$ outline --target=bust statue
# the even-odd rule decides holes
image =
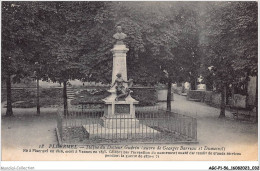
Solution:
[[[116,44],[119,45],[124,45],[124,44],[123,40],[128,36],[122,32],[122,30],[121,26],[117,26],[116,29],[117,29],[117,33],[113,35],[113,38],[117,40]]]

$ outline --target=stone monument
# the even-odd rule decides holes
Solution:
[[[105,127],[110,128],[114,125],[121,125],[121,127],[125,127],[124,124],[116,123],[114,122],[125,122],[122,118],[126,119],[127,118],[131,120],[131,124],[128,124],[128,127],[133,126],[139,126],[138,120],[135,117],[135,106],[139,102],[131,97],[131,90],[127,88],[133,84],[131,79],[127,81],[127,73],[126,54],[129,50],[126,46],[123,41],[127,36],[127,35],[122,32],[121,26],[117,26],[117,33],[112,36],[116,39],[116,43],[111,51],[112,51],[113,55],[113,60],[112,81],[112,85],[109,91],[112,94],[103,100],[105,103],[105,111],[103,119],[102,117],[103,123],[101,124]]]
[[[127,35],[123,33],[121,27],[117,25],[117,33],[112,36],[116,39],[116,43],[111,51],[112,51],[113,55],[112,83],[112,84],[109,90],[108,90],[111,94],[103,100],[105,104],[103,117],[100,119],[100,123],[93,124],[83,125],[83,127],[86,132],[88,138],[98,138],[113,139],[117,139],[117,137],[129,139],[135,137],[135,138],[139,137],[151,136],[159,133],[159,132],[150,127],[140,123],[138,119],[136,119],[135,112],[135,106],[139,102],[131,97],[131,90],[129,89],[133,83],[132,79],[127,80],[127,71],[126,54],[129,50],[126,46],[123,41],[127,36]],[[143,133],[147,133],[144,135]]]

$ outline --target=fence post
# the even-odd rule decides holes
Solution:
[[[197,142],[197,119],[195,117],[195,139]]]
[[[62,111],[61,113],[60,109],[58,109],[57,114],[57,130],[58,128],[57,132],[58,130],[57,134],[58,133],[60,137],[60,141],[64,140],[63,139],[63,135],[62,120]],[[61,141],[60,143],[62,143]]]
[[[198,119],[194,118],[192,120],[192,137],[196,142],[197,140],[197,120]]]

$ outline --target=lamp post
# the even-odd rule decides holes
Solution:
[[[35,77],[37,81],[37,101],[36,99],[37,105],[37,115],[40,115],[40,110],[39,95],[39,78],[40,66],[38,62],[35,62],[36,71],[35,72]]]

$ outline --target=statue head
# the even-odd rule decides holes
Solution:
[[[117,76],[119,78],[122,76],[121,73],[117,73],[116,77]]]
[[[116,27],[117,33],[121,33],[122,31],[122,27],[120,26],[118,26]]]

